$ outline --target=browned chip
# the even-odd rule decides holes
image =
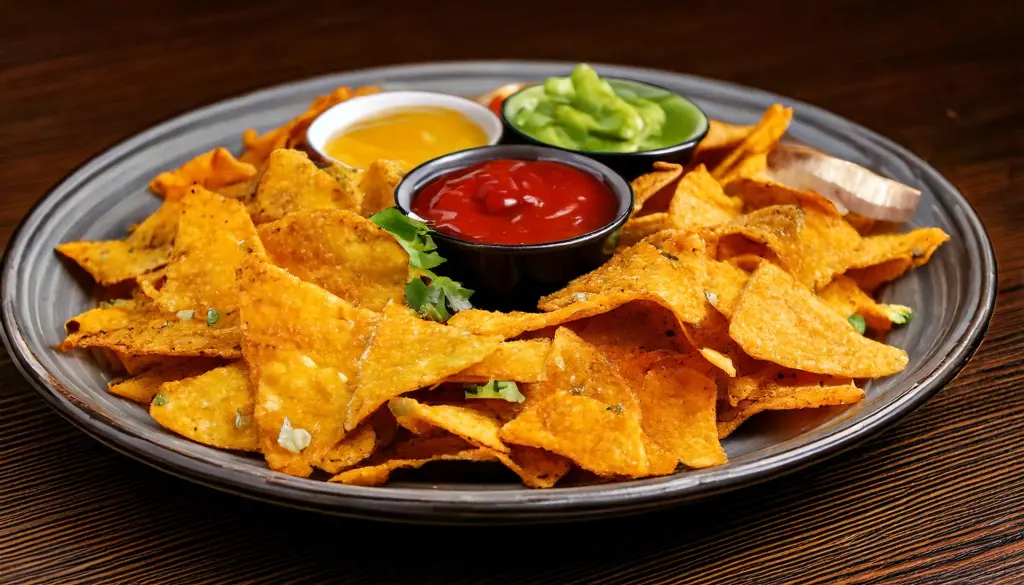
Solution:
[[[627,248],[644,239],[663,230],[673,228],[673,223],[671,217],[666,211],[637,217],[630,218],[623,226],[619,241],[619,248],[623,249]]]
[[[748,136],[717,165],[712,171],[712,175],[720,180],[729,178],[730,173],[734,172],[748,157],[763,155],[767,153],[777,144],[788,127],[792,116],[792,109],[784,107],[778,104],[774,104],[767,110],[762,118]]]
[[[367,423],[360,426],[344,436],[342,440],[329,450],[322,460],[314,464],[316,467],[333,475],[358,464],[372,455],[381,441],[376,432],[373,425]]]
[[[256,176],[257,170],[255,166],[235,159],[231,152],[221,146],[196,157],[185,163],[178,169],[161,173],[149,183],[149,188],[154,192],[170,200],[179,199],[185,196],[193,185],[198,185],[212,191],[217,191],[225,187],[246,182]]]
[[[352,429],[390,399],[423,387],[434,385],[474,364],[483,360],[500,346],[502,338],[494,335],[475,335],[459,328],[420,319],[406,307],[393,304],[385,308],[383,318],[376,327],[372,340],[360,364],[358,384],[349,404],[345,427]]]
[[[318,168],[302,151],[286,149],[272,151],[258,186],[250,213],[257,224],[279,219],[290,213],[320,209],[341,209],[356,211],[360,209],[362,194],[358,191],[348,191],[328,173]]]
[[[906,367],[909,358],[903,350],[870,340],[853,329],[847,321],[823,303],[812,293],[779,268],[764,261],[748,280],[740,296],[730,321],[729,334],[749,356],[798,370],[852,378],[873,378],[897,373]]]
[[[425,405],[411,398],[400,397],[391,399],[388,403],[389,409],[402,426],[406,426],[402,419],[412,419],[444,430],[480,447],[486,447],[495,451],[508,454],[511,450],[499,439],[500,421],[487,413],[473,409],[466,405],[445,404],[437,405]]]
[[[511,453],[507,454],[492,450],[493,455],[507,467],[519,476],[527,486],[535,488],[551,488],[572,469],[571,461],[561,456],[536,448],[521,446],[511,446]]]
[[[390,301],[402,302],[408,273],[408,256],[390,234],[382,230],[370,221],[350,211],[338,210],[316,210],[293,213],[279,220],[262,225],[257,229],[270,261],[306,281],[311,282],[358,306],[380,312]]]
[[[413,469],[418,468],[432,461],[447,460],[472,461],[497,461],[496,455],[492,450],[478,448],[455,436],[443,436],[426,438],[416,437],[395,445],[386,452],[373,456],[367,466],[348,470],[333,477],[328,481],[352,485],[371,486],[381,485],[387,482],[391,472],[397,469]]]
[[[819,193],[795,189],[774,181],[763,178],[739,178],[730,183],[726,191],[743,202],[744,208],[747,212],[767,207],[778,205],[795,205],[806,208],[814,207],[830,215],[840,215],[832,201]]]
[[[926,264],[938,247],[948,240],[949,236],[938,228],[923,228],[902,234],[885,234],[863,238],[851,259],[848,275],[856,281],[864,290],[872,292],[882,284],[898,277],[911,268]]]
[[[682,173],[683,169],[681,165],[659,161],[654,163],[654,170],[633,180],[631,184],[634,195],[634,207],[633,216],[637,215],[647,202],[664,189],[670,186]]]

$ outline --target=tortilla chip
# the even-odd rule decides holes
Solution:
[[[729,183],[726,192],[742,201],[746,212],[778,205],[796,205],[804,208],[813,207],[828,214],[838,216],[839,212],[833,202],[825,196],[815,192],[795,189],[778,182],[763,178],[739,178]]]
[[[847,275],[859,283],[861,288],[872,293],[881,285],[898,277],[911,268],[926,264],[938,247],[948,240],[949,236],[939,228],[920,228],[904,234],[885,234],[862,238],[858,247],[852,255]]]
[[[727,318],[731,316],[743,288],[750,275],[747,272],[730,263],[709,260],[706,262],[707,280],[705,287],[705,296],[711,305]]]
[[[685,342],[682,341],[683,333],[679,324],[671,311],[660,304],[648,301],[636,301],[621,306],[609,312],[571,323],[569,327],[586,342],[599,348],[604,355],[613,361],[612,355],[625,353],[631,355],[641,352],[666,351],[676,353],[686,350]]]
[[[347,429],[352,429],[390,399],[423,387],[434,385],[484,359],[498,348],[503,339],[493,335],[475,335],[461,329],[421,319],[404,306],[393,304],[385,308],[383,318],[377,326],[365,355],[360,364],[359,380],[348,409],[345,425]]]
[[[647,373],[638,394],[643,415],[642,426],[645,433],[657,445],[688,467],[695,468],[709,467],[726,463],[727,457],[718,439],[715,409],[717,394],[716,383],[696,370],[688,368],[681,360],[673,359],[661,362]]]
[[[461,311],[452,316],[446,323],[450,326],[457,327],[479,335],[497,335],[505,339],[516,337],[526,332],[535,331],[564,324],[607,312],[632,301],[636,298],[632,293],[608,295],[589,295],[581,293],[578,300],[560,309],[543,313],[534,313],[513,311],[506,313],[472,309]]]
[[[694,156],[699,157],[713,151],[725,149],[732,149],[738,146],[754,129],[754,125],[735,125],[716,120],[709,120],[709,128],[707,134],[698,145]],[[702,164],[704,160],[698,160],[694,163]]]
[[[68,334],[60,348],[64,350],[89,347],[101,347],[110,349],[122,354],[145,355],[212,357],[235,359],[241,357],[240,347],[241,333],[236,314],[223,315],[217,322],[211,325],[200,317],[183,320],[173,313],[163,312],[147,298],[128,300],[113,307],[92,309],[67,321],[65,327]]]
[[[148,405],[152,399],[160,390],[160,386],[164,383],[183,379],[201,374],[220,365],[217,360],[192,359],[171,361],[165,365],[156,365],[139,374],[127,379],[111,381],[108,385],[108,391],[113,394]]]
[[[740,296],[729,324],[729,334],[749,356],[798,370],[852,378],[871,378],[889,375],[903,370],[908,362],[908,356],[903,350],[870,340],[853,329],[848,322],[782,270],[770,263],[763,262],[751,276]]]
[[[373,486],[382,485],[388,481],[391,472],[397,469],[415,469],[433,461],[445,460],[468,461],[497,461],[496,454],[489,450],[476,447],[457,437],[451,436],[442,437],[413,438],[396,445],[387,451],[371,458],[372,465],[345,471],[333,477],[328,481],[350,485]]]
[[[163,384],[158,391],[164,400],[150,404],[150,414],[161,425],[183,436],[199,443],[219,448],[249,451],[257,451],[257,434],[255,426],[250,422],[253,409],[252,390],[247,369],[242,363],[237,362],[209,371],[201,375]]]
[[[855,386],[851,379],[835,378],[800,372],[789,371],[768,376],[748,378],[745,382],[752,387],[757,398],[741,400],[734,406],[719,403],[717,428],[719,438],[724,438],[728,436],[753,415],[768,410],[786,410],[850,404],[863,399],[864,392]]]
[[[250,258],[243,267],[241,313],[244,328],[243,351],[251,370],[256,392],[255,418],[260,438],[260,448],[272,469],[299,476],[306,476],[344,436],[343,423],[356,378],[359,359],[366,349],[377,315],[371,311],[355,307],[315,285],[307,283],[270,264]],[[296,453],[278,443],[284,420],[294,429],[305,429],[311,436],[308,446]]]
[[[726,195],[721,186],[707,171],[703,165],[699,166],[682,176],[677,185],[669,207],[669,215],[675,228],[693,229],[713,226],[728,222],[738,215],[742,208],[742,202]]]
[[[671,185],[683,173],[683,166],[676,164],[659,161],[654,163],[652,172],[639,176],[630,183],[634,194],[634,204],[633,217],[637,216],[646,203],[657,194]]]
[[[618,246],[620,250],[625,249],[633,245],[647,237],[660,231],[674,227],[672,219],[666,211],[638,217],[632,217],[624,224],[621,232]]]
[[[471,383],[486,382],[492,379],[519,382],[539,382],[542,376],[545,361],[550,350],[550,341],[546,339],[534,339],[501,343],[496,350],[481,361],[448,378],[448,382],[466,382]]]
[[[762,118],[746,138],[717,165],[712,170],[712,175],[719,180],[726,177],[745,161],[748,157],[767,154],[779,141],[788,127],[792,116],[792,109],[784,107],[778,104],[773,104],[765,113]]]
[[[893,323],[892,319],[894,314],[899,313],[912,314],[912,309],[899,305],[889,305],[878,303],[863,291],[852,278],[842,275],[837,277],[828,285],[819,291],[818,295],[821,300],[845,319],[855,314],[859,314],[863,317],[868,328],[878,333],[887,333],[891,328]]]
[[[244,132],[242,139],[244,150],[239,159],[260,167],[275,149],[301,147],[305,145],[305,134],[313,120],[329,108],[350,98],[377,92],[379,88],[373,86],[359,87],[354,92],[348,87],[339,87],[327,95],[317,97],[307,110],[287,123],[262,135],[251,129]]]
[[[764,153],[756,153],[748,156],[744,158],[731,170],[721,177],[721,184],[726,187],[730,185],[735,181],[747,178],[755,178],[763,174],[767,169],[767,155]]]
[[[581,467],[600,475],[620,475],[639,477],[648,474],[648,457],[644,449],[645,438],[640,425],[641,415],[638,400],[612,364],[593,347],[565,328],[559,328],[556,334],[545,370],[545,378],[528,397],[524,409],[501,429],[501,439],[508,443],[544,449],[571,459]]]
[[[517,474],[528,487],[537,488],[551,488],[572,469],[572,464],[570,460],[555,454],[539,449],[522,446],[513,446],[509,454],[493,451],[492,454],[504,465]]]
[[[246,182],[256,176],[257,170],[255,166],[235,159],[231,152],[221,146],[194,158],[175,170],[161,173],[148,184],[151,191],[170,200],[179,199],[185,196],[193,185],[198,185],[208,190],[215,191],[227,186]]]
[[[678,255],[661,252],[651,244],[642,242],[616,255],[601,267],[572,281],[563,289],[540,299],[538,307],[548,312],[565,307],[589,295],[633,294],[637,300],[655,300],[672,309],[681,323],[697,323],[706,313],[706,301],[703,294],[704,269],[705,259],[704,242],[697,234],[691,234],[688,249]]]
[[[181,207],[178,202],[166,201],[155,212],[133,228],[124,240],[67,242],[56,247],[57,251],[82,267],[101,285],[110,286],[122,281],[131,280],[168,262],[173,248]]]
[[[341,209],[358,212],[362,194],[357,191],[347,191],[328,173],[320,169],[301,151],[280,148],[271,153],[265,170],[259,182],[250,212],[255,223],[259,224],[280,219],[290,213],[323,209]]]
[[[385,209],[395,206],[394,192],[405,174],[399,162],[385,160],[378,160],[371,163],[363,174],[359,183],[363,196],[359,212],[365,217],[369,217]]]
[[[378,447],[378,436],[372,424],[363,424],[351,432],[345,435],[343,439],[328,451],[324,458],[314,465],[318,468],[333,475],[358,464],[372,455]]]
[[[388,403],[389,410],[400,421],[410,418],[444,430],[480,447],[486,447],[501,453],[509,453],[510,449],[499,438],[500,423],[496,418],[462,405],[425,405],[411,398],[399,397],[391,399]]]
[[[143,290],[155,295],[156,302],[167,311],[195,310],[197,319],[206,319],[209,310],[214,310],[220,319],[237,309],[239,292],[236,273],[248,255],[262,256],[264,251],[255,229],[242,204],[195,186],[182,201],[183,206],[171,261],[164,270],[162,286],[155,292],[140,281]]]
[[[404,289],[408,275],[408,256],[391,235],[379,228],[370,221],[350,211],[338,210],[316,210],[293,213],[277,221],[259,226],[258,233],[270,261],[306,281],[319,285],[339,297],[355,305],[379,312],[391,301],[398,303],[404,302]]]

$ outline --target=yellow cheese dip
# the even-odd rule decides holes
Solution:
[[[409,170],[429,160],[460,150],[486,145],[488,140],[484,131],[464,115],[456,111],[437,107],[409,107],[390,110],[371,118],[365,119],[340,131],[329,139],[325,147],[326,154],[352,168],[365,169],[375,160],[384,159],[400,162],[405,170]]]

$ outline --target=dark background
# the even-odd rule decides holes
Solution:
[[[835,459],[784,478],[692,506],[624,520],[550,527],[467,529],[384,525],[322,517],[243,500],[192,485],[121,456],[81,434],[43,405],[0,350],[0,582],[217,582],[616,583],[648,581],[690,583],[1012,583],[1024,573],[1024,374],[1019,365],[1024,347],[1024,62],[1020,2],[848,2],[749,1],[717,2],[334,2],[330,3],[190,2],[1,2],[0,11],[0,246],[27,210],[53,184],[92,155],[166,118],[232,95],[313,75],[383,64],[466,58],[542,58],[630,64],[703,75],[751,85],[816,104],[882,133],[924,157],[963,191],[984,220],[996,247],[1000,271],[999,301],[987,342],[959,379],[896,427]]]

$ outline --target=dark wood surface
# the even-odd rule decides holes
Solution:
[[[469,58],[554,58],[622,63],[694,73],[759,87],[810,102],[877,130],[926,158],[960,188],[978,210],[996,247],[1000,271],[999,300],[987,341],[960,378],[900,424],[840,457],[778,480],[696,505],[635,518],[569,526],[468,529],[395,526],[322,517],[224,495],[153,470],[92,441],[48,409],[0,351],[0,582],[223,583],[235,582],[586,583],[1020,583],[1024,570],[1024,216],[1024,64],[1018,1],[732,2],[598,3],[423,3],[406,9],[396,3],[120,2],[6,2],[0,4],[0,245],[5,245],[21,217],[48,188],[90,156],[163,119],[237,93],[316,74],[400,62]]]

